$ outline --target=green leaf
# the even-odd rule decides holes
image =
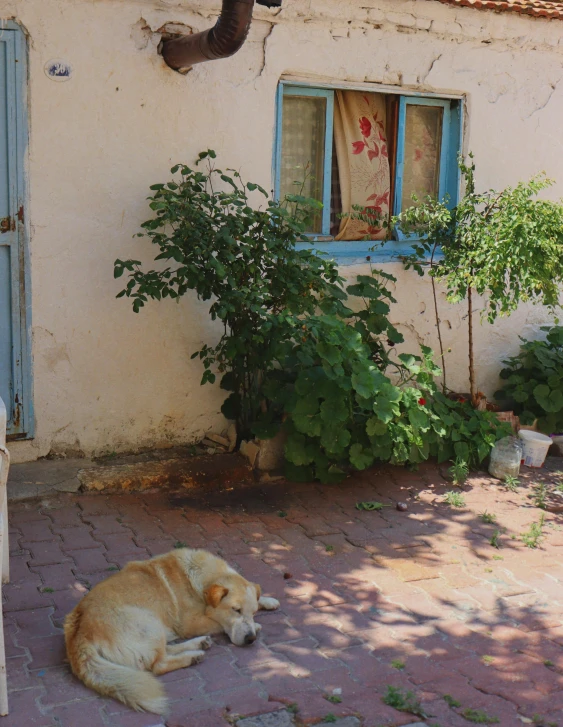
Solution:
[[[387,329],[387,335],[389,340],[395,344],[399,344],[404,342],[404,337],[393,325],[389,325]]]
[[[521,403],[526,402],[528,399],[530,395],[529,394],[526,390],[522,389],[517,389],[512,392],[512,397],[516,402]]]
[[[376,415],[383,423],[387,424],[392,421],[397,414],[398,413],[397,408],[394,404],[384,397],[379,397],[373,405],[373,410]]]
[[[366,398],[370,398],[376,393],[377,393],[383,384],[388,382],[387,378],[377,370],[373,370],[371,371],[362,371],[359,373],[354,373],[351,378],[352,386],[359,396]]]
[[[285,452],[287,460],[295,465],[301,466],[311,464],[314,460],[314,450],[308,445],[304,436],[300,434],[291,434],[288,437],[285,447]]]
[[[387,432],[388,427],[387,423],[376,417],[371,417],[366,424],[366,432],[369,437],[381,436]]]
[[[331,454],[337,454],[342,453],[345,448],[350,444],[351,438],[351,434],[349,430],[336,423],[325,427],[322,432],[320,442],[324,449]]]
[[[477,450],[479,462],[481,462],[489,455],[491,450],[491,446],[482,441],[477,441]]]
[[[400,388],[389,383],[381,385],[381,393],[391,402],[396,403],[400,402],[403,397],[403,394]]]
[[[215,374],[214,374],[208,369],[206,369],[203,374],[201,382],[201,385],[204,385],[205,383],[209,383],[213,384],[215,382],[216,378]]]
[[[364,450],[361,444],[357,443],[350,447],[349,454],[349,458],[352,465],[359,470],[363,470],[372,465],[374,460],[373,454],[367,450]]]
[[[365,501],[356,503],[356,509],[362,511],[379,511],[384,508],[384,504],[380,502],[376,501]]]
[[[349,417],[350,410],[348,402],[345,397],[336,395],[326,400],[321,404],[320,409],[322,420],[328,423],[343,422]]]
[[[427,431],[430,427],[430,422],[428,416],[424,410],[418,408],[414,408],[409,410],[408,414],[409,420],[413,427],[422,431]]]
[[[329,395],[335,386],[329,380],[324,370],[320,367],[314,367],[300,372],[295,383],[295,389],[297,394],[301,396],[306,396],[309,394],[322,398]]]
[[[467,462],[470,460],[470,452],[469,447],[467,443],[462,441],[459,441],[454,444],[454,449],[456,457]]]
[[[316,350],[320,357],[328,362],[332,366],[336,365],[342,361],[342,356],[340,351],[337,347],[322,341],[316,344]]]
[[[311,437],[320,437],[322,432],[323,422],[320,416],[305,416],[293,414],[292,416],[292,420],[296,428],[300,433],[305,434]]]
[[[552,390],[545,384],[541,384],[534,388],[533,393],[536,400],[545,412],[558,412],[563,406],[563,393],[560,389]]]
[[[299,416],[313,416],[319,412],[319,400],[316,395],[310,394],[304,397],[299,398],[293,411],[293,413]]]

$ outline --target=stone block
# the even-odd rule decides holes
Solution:
[[[243,456],[247,458],[251,466],[255,467],[257,458],[260,451],[260,447],[256,442],[243,440],[240,446],[240,452]]]
[[[294,725],[293,717],[285,710],[278,711],[243,719],[236,722],[236,727],[293,727]]]
[[[216,443],[226,448],[229,448],[230,444],[229,438],[223,436],[212,432],[208,432],[205,439],[208,439],[215,443]]]
[[[266,440],[258,440],[260,449],[256,465],[259,470],[264,471],[269,471],[282,468],[285,460],[285,445],[287,438],[286,432],[279,432],[274,438]]]
[[[392,12],[387,12],[386,19],[393,24],[405,27],[414,27],[416,24],[416,19],[414,15],[408,13]]]

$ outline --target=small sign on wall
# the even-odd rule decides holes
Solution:
[[[59,82],[69,81],[74,71],[69,63],[60,59],[52,59],[46,63],[44,67],[46,75],[52,80]]]

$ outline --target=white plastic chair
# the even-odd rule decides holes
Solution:
[[[7,482],[10,459],[10,455],[6,445],[6,433],[7,417],[5,405],[0,397],[0,546],[2,561],[2,582],[9,582],[9,553],[7,507]],[[2,612],[1,584],[0,587],[0,715],[4,716],[8,714],[7,679]]]

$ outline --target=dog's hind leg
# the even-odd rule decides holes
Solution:
[[[167,644],[166,648],[169,655],[179,654],[185,651],[204,650],[210,648],[213,642],[210,636],[201,636],[203,637],[198,637],[176,644]]]
[[[167,653],[159,657],[152,666],[152,670],[155,675],[162,675],[172,671],[188,667],[194,664],[201,662],[204,657],[204,651],[185,651],[178,654],[173,654]]]

